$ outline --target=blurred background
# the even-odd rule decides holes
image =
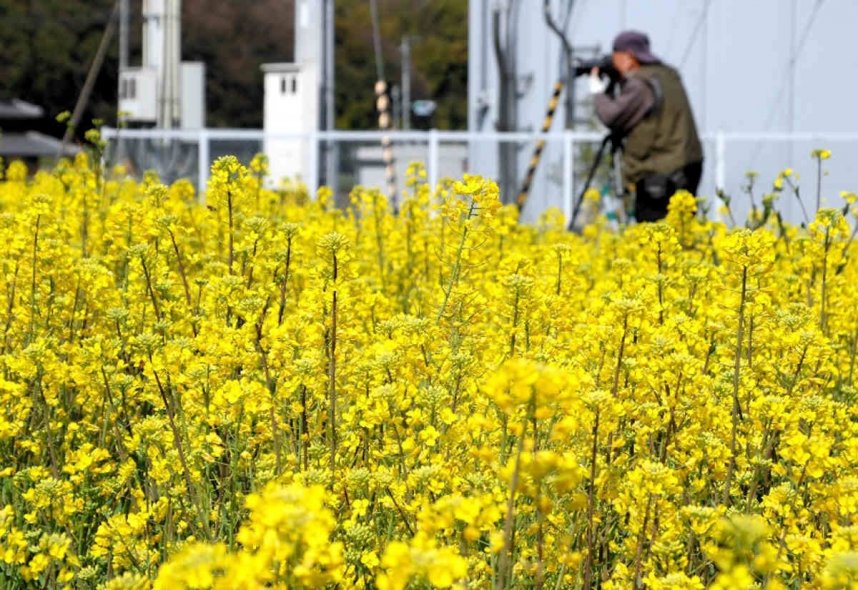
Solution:
[[[737,215],[744,217],[749,201],[746,172],[759,172],[754,189],[757,202],[780,169],[790,166],[815,186],[816,164],[809,156],[813,148],[829,148],[834,156],[825,162],[824,197],[836,205],[838,191],[858,189],[858,118],[852,105],[858,57],[851,47],[851,28],[858,19],[858,3],[850,0],[647,0],[253,0],[0,0],[0,81],[0,156],[25,158],[33,169],[80,148],[86,128],[103,127],[109,163],[124,163],[133,174],[156,169],[167,182],[184,176],[204,186],[210,162],[230,152],[247,162],[259,150],[268,154],[274,186],[284,178],[305,182],[311,191],[321,184],[331,184],[341,202],[355,184],[379,186],[396,202],[404,187],[405,168],[410,161],[423,161],[431,181],[472,171],[498,179],[508,202],[526,189],[525,219],[533,220],[549,206],[571,211],[604,131],[594,118],[584,79],[573,77],[574,64],[608,54],[614,34],[631,27],[648,33],[654,53],[681,71],[706,146],[702,195],[713,198],[718,189],[732,195]],[[594,179],[611,206],[611,171],[605,162]],[[798,222],[798,204],[783,200],[787,216]],[[54,118],[69,110],[73,130]],[[545,144],[533,166],[536,143],[541,137]],[[548,109],[554,92],[560,97],[556,109]]]

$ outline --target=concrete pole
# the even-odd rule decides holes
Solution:
[[[160,30],[160,40],[157,33],[149,37],[149,41],[161,43],[161,58],[159,63],[153,65],[159,68],[160,87],[158,91],[159,97],[158,103],[157,128],[170,129],[177,125],[180,117],[179,76],[179,63],[181,59],[181,0],[164,0],[162,5],[154,4],[159,10],[163,6],[163,12],[159,15],[164,20]],[[152,15],[157,22],[159,16],[155,10]]]
[[[166,97],[167,109],[165,124],[165,128],[171,128],[178,125],[180,117],[180,93],[179,66],[181,59],[181,0],[167,0],[168,5],[167,12],[167,20],[166,41],[168,45],[165,73],[168,80],[168,93]]]
[[[410,39],[408,35],[402,37],[401,48],[401,75],[402,79],[401,83],[402,101],[402,129],[406,131],[410,129],[411,104],[411,64]]]
[[[69,123],[63,137],[58,157],[64,154],[66,145],[72,138],[74,131],[77,127],[87,105],[97,77],[104,60],[112,38],[116,30],[119,6],[117,2],[112,10],[95,56],[89,69],[81,92],[77,100]]]
[[[117,128],[122,128],[124,121],[124,115],[120,112],[119,103],[123,96],[122,74],[127,70],[129,63],[129,39],[128,35],[129,25],[129,0],[119,0],[119,41],[118,54],[119,58],[117,82],[117,97],[116,124]],[[114,161],[121,161],[124,157],[124,152],[123,139],[121,135],[117,135],[115,144]]]
[[[335,21],[334,0],[325,0],[324,27],[324,65],[325,103],[325,130],[330,131],[335,128]],[[338,144],[330,140],[327,144],[326,173],[326,182],[333,190],[337,191],[337,175],[339,156]]]
[[[128,40],[129,20],[129,0],[120,0],[119,5],[119,66],[120,72],[128,67],[129,57],[129,44]]]
[[[386,81],[384,75],[384,66],[378,9],[376,0],[370,0],[370,7],[374,53],[376,72],[376,77],[377,81]]]

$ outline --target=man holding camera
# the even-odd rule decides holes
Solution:
[[[589,81],[590,90],[593,94],[596,114],[615,136],[623,139],[623,181],[627,187],[634,187],[635,199],[634,209],[636,221],[656,221],[666,216],[669,200],[676,191],[682,189],[695,193],[702,174],[703,153],[689,102],[678,72],[673,68],[663,63],[651,53],[647,35],[636,31],[624,31],[614,39],[611,61],[619,77],[619,93],[613,97],[607,92],[609,85],[598,68],[592,68]]]

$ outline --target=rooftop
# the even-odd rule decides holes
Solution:
[[[70,156],[78,153],[78,148],[73,145],[67,145],[63,148],[61,141],[53,137],[33,131],[22,133],[0,133],[0,156],[5,158],[24,157],[28,158],[35,157],[56,157],[60,155]]]
[[[37,105],[18,99],[0,99],[0,120],[41,119],[44,115],[44,109]]]
[[[300,72],[302,68],[302,64],[291,62],[279,62],[275,63],[267,63],[261,64],[260,69],[265,73],[293,73]]]

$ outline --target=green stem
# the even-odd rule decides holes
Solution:
[[[202,506],[196,488],[193,483],[189,467],[184,450],[181,433],[176,423],[176,414],[172,392],[168,392],[164,386],[157,371],[154,366],[153,356],[150,351],[148,356],[151,365],[154,378],[168,417],[168,421],[173,435],[174,445],[178,455],[182,469],[183,475],[188,492],[194,503],[199,513],[200,524],[207,538],[211,538],[208,519]]]
[[[649,521],[652,504],[652,495],[648,493],[644,519],[638,535],[634,571],[634,588],[642,588],[641,572],[642,566],[642,560],[644,543],[646,536],[646,531]]]
[[[162,319],[159,305],[152,285],[151,276],[143,255],[141,254],[140,258],[142,267],[146,281],[147,291],[151,299],[156,317],[159,322]]]
[[[331,447],[330,454],[330,460],[331,476],[333,477],[335,466],[335,460],[337,448],[337,432],[336,427],[337,405],[336,378],[336,355],[337,333],[337,312],[338,294],[336,284],[338,272],[338,265],[336,253],[332,253],[333,277],[334,286],[332,296],[331,319],[330,356],[328,381],[329,399],[329,420],[330,442]]]
[[[514,513],[515,498],[520,478],[520,466],[528,422],[526,418],[518,442],[514,467],[511,479],[504,528],[504,547],[499,560],[497,581],[495,586],[496,590],[503,590],[506,586],[507,579],[512,561],[512,553],[514,549],[513,537]],[[535,391],[531,396],[528,408],[528,418],[535,410]]]
[[[382,231],[380,213],[378,202],[380,194],[376,192],[373,197],[373,215],[377,249],[377,254],[379,270],[379,277],[383,292],[385,288],[385,269],[383,236]]]
[[[587,508],[587,555],[584,570],[584,583],[583,588],[588,589],[592,587],[591,583],[593,575],[595,538],[594,533],[595,493],[597,465],[599,426],[600,412],[596,408],[592,432],[592,438],[590,462],[590,484],[588,489]]]
[[[820,301],[820,330],[828,337],[827,320],[827,259],[831,245],[830,238],[830,228],[826,226],[826,231],[824,245],[824,253],[822,263],[822,273]]]
[[[30,311],[30,320],[28,342],[32,341],[34,336],[36,309],[37,275],[38,247],[38,242],[40,227],[41,214],[38,214],[36,220],[33,237],[32,262],[31,284]]]
[[[282,281],[280,283],[280,296],[278,314],[278,326],[283,324],[282,323],[285,310],[287,285],[289,277],[292,249],[292,236],[290,235],[287,239],[287,247],[284,273]]]
[[[731,416],[730,460],[728,465],[722,499],[722,503],[726,505],[730,502],[730,490],[735,469],[737,452],[736,443],[738,423],[742,416],[739,398],[739,393],[742,343],[744,336],[744,311],[746,299],[747,283],[747,267],[743,267],[741,292],[736,339],[736,347],[734,357],[733,392],[733,405]]]
[[[617,360],[613,377],[612,390],[612,395],[615,399],[618,394],[620,372],[622,364],[626,339],[628,331],[628,314],[625,314],[623,322],[623,330],[617,356]]]
[[[233,229],[234,225],[233,214],[233,208],[232,193],[228,189],[227,194],[228,222],[228,266],[230,275],[234,274],[233,264],[234,260],[234,233]]]
[[[191,297],[183,260],[182,256],[173,232],[168,227],[168,231],[177,259],[177,265],[182,282],[187,305],[190,309],[191,303]]]
[[[450,296],[459,276],[461,264],[461,260],[465,245],[469,227],[467,225],[463,228],[460,242],[457,249],[456,257],[447,287],[444,291],[444,298],[436,318],[436,323],[440,323],[449,300]],[[472,199],[468,213],[466,217],[466,221],[471,218],[475,209],[475,203]]]
[[[820,208],[821,198],[822,167],[822,158],[817,158],[817,182],[816,205],[816,211],[818,212]]]

